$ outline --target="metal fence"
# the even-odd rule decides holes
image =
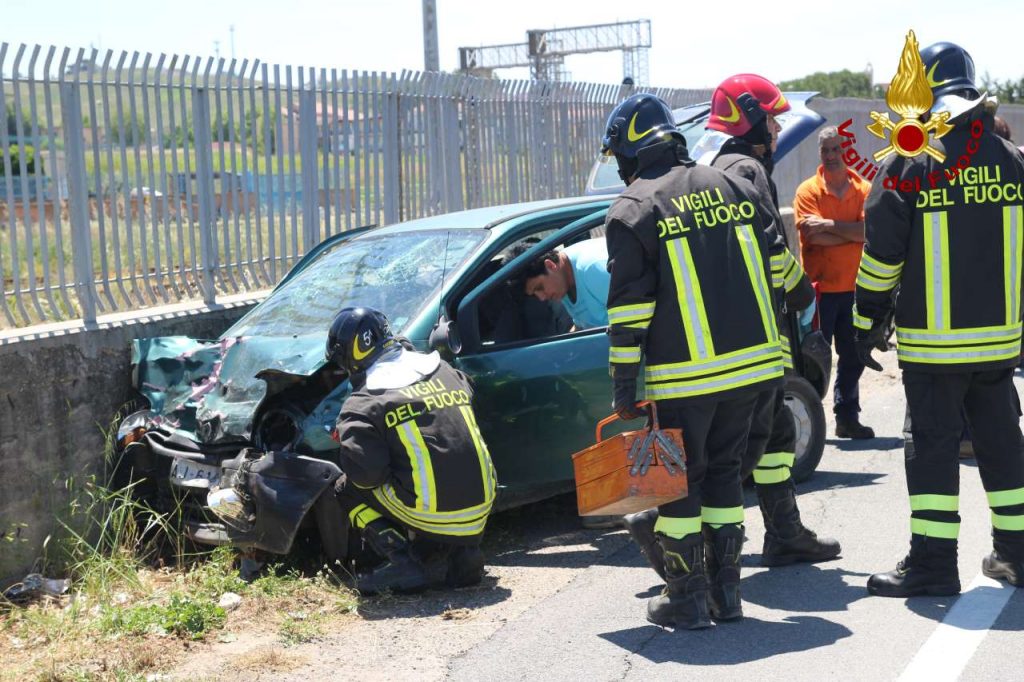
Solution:
[[[309,249],[327,236],[362,225],[380,225],[466,208],[580,194],[609,109],[629,92],[621,86],[490,80],[445,74],[404,71],[400,74],[270,65],[254,61],[90,51],[1,43],[0,58],[6,125],[0,127],[0,268],[5,293],[0,301],[0,326],[11,327],[78,318],[90,323],[100,314],[194,299],[214,303],[217,296],[271,287]],[[708,99],[709,91],[656,89],[674,107]]]

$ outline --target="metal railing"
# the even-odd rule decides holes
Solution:
[[[100,314],[195,299],[213,303],[218,296],[266,288],[275,284],[304,253],[327,236],[359,226],[386,224],[466,208],[580,194],[610,108],[629,92],[621,86],[490,80],[444,74],[404,71],[400,74],[270,65],[255,61],[61,49],[1,43],[0,58],[6,125],[0,126],[0,270],[4,290],[0,305],[0,326],[13,327],[79,318],[90,324]],[[709,91],[655,89],[674,107],[708,99]]]

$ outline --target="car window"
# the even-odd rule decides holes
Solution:
[[[331,321],[339,309],[349,306],[366,306],[380,310],[387,315],[396,331],[400,332],[441,286],[445,270],[450,275],[487,236],[487,230],[455,230],[415,231],[376,235],[371,233],[342,242],[328,250],[226,332],[224,336],[288,336],[321,332],[326,334]]]

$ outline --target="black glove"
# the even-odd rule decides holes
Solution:
[[[857,355],[862,364],[871,369],[877,371],[882,371],[882,366],[872,356],[872,352],[877,349],[882,352],[888,351],[889,347],[885,337],[885,325],[880,322],[874,324],[868,332],[857,331],[855,343]]]
[[[614,389],[613,408],[614,412],[623,420],[630,420],[638,418],[646,414],[644,410],[638,406],[638,401],[636,400],[637,382],[635,377],[624,378],[615,378],[613,384]]]

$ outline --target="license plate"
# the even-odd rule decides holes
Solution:
[[[175,458],[170,471],[170,480],[172,484],[190,487],[209,488],[219,482],[221,474],[220,467],[198,463],[187,459]]]

